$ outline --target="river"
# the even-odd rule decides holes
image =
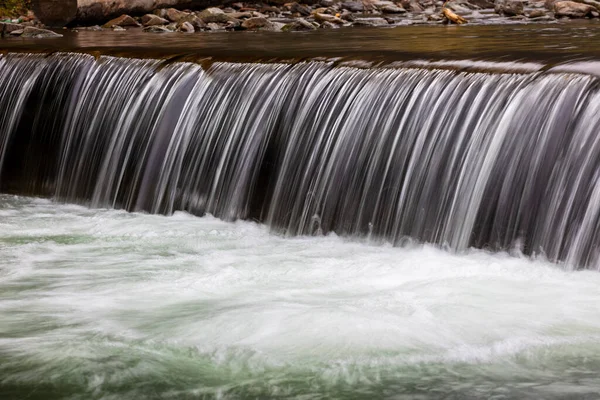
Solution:
[[[597,244],[600,233],[600,111],[600,25],[594,21],[545,25],[419,26],[388,29],[344,29],[294,34],[236,33],[152,35],[139,32],[67,32],[60,40],[0,40],[0,192],[0,276],[0,399],[499,399],[600,399],[600,255]],[[48,57],[13,53],[55,53]]]

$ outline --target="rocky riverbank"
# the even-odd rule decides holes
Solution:
[[[226,6],[207,8],[203,10],[181,10],[174,8],[160,8],[143,15],[130,15],[124,14],[101,25],[87,26],[74,26],[74,30],[121,30],[136,29],[151,33],[167,33],[174,32],[191,33],[203,31],[235,31],[239,30],[262,31],[306,31],[354,26],[390,27],[403,25],[452,23],[441,13],[444,7],[465,18],[468,23],[485,24],[505,23],[550,22],[560,19],[595,18],[600,17],[600,1],[592,0],[565,1],[549,0],[522,1],[518,0],[456,0],[446,3],[434,0],[403,0],[399,1],[379,0],[351,1],[321,0],[313,4],[293,2],[276,5],[260,3],[231,3]],[[3,37],[55,37],[60,35],[52,31],[42,29],[43,25],[31,13],[13,20],[0,21],[0,32]]]

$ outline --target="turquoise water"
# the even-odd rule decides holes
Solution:
[[[506,254],[493,254],[478,250],[456,255],[429,246],[413,245],[402,248],[333,236],[286,238],[269,233],[265,227],[249,222],[227,223],[211,217],[198,218],[181,213],[168,217],[62,205],[40,199],[0,196],[0,399],[253,399],[276,398],[303,399],[479,399],[600,398],[600,274],[594,271],[566,272],[557,265]]]

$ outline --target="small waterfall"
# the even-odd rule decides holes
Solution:
[[[224,219],[254,219],[264,222],[277,232],[293,235],[333,232],[382,239],[398,244],[411,238],[459,250],[474,246],[499,250],[517,247],[526,254],[542,254],[571,268],[600,268],[600,95],[597,77],[574,73],[490,73],[418,68],[381,68],[363,69],[336,66],[327,62],[306,62],[294,64],[248,64],[216,63],[207,70],[196,64],[67,54],[39,55],[10,54],[0,57],[0,190],[4,192],[51,196],[62,201],[167,214],[181,209],[200,216],[207,212]]]

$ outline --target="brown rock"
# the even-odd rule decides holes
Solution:
[[[273,29],[273,24],[268,19],[261,17],[254,17],[245,20],[242,22],[241,27],[248,30],[269,30]]]
[[[187,33],[193,33],[195,32],[195,28],[193,27],[191,23],[187,22],[182,22],[184,23],[180,23],[177,30],[180,32]]]
[[[336,24],[340,25],[344,23],[344,21],[337,17],[332,15],[321,13],[313,13],[313,16],[317,22],[327,22]]]
[[[78,8],[78,4],[77,0],[32,0],[32,6],[33,10],[38,19],[44,24],[50,27],[62,27],[73,21],[76,17]]]
[[[247,12],[236,12],[228,14],[231,17],[235,19],[241,19],[252,18],[253,16],[252,12],[251,12],[245,11]]]
[[[145,14],[141,19],[142,24],[147,27],[150,26],[164,25],[168,24],[169,21],[154,14]]]
[[[207,28],[207,23],[192,13],[191,15],[179,21],[179,23],[187,22],[191,24],[194,27],[195,31],[199,31],[204,30]]]
[[[190,16],[190,13],[188,13],[172,8],[170,8],[166,10],[165,14],[165,18],[172,22],[178,22],[183,19]]]
[[[307,31],[316,30],[317,28],[312,24],[302,18],[297,18],[296,20],[290,23],[285,25],[282,29],[284,31]]]
[[[583,18],[590,16],[595,7],[590,6],[590,5],[578,3],[573,1],[558,1],[554,3],[554,11],[556,17]]]
[[[134,26],[136,27],[141,26],[137,21],[130,16],[125,14],[121,15],[121,16],[111,20],[104,25],[102,26],[105,28],[113,28],[117,26],[122,27],[130,26]]]

